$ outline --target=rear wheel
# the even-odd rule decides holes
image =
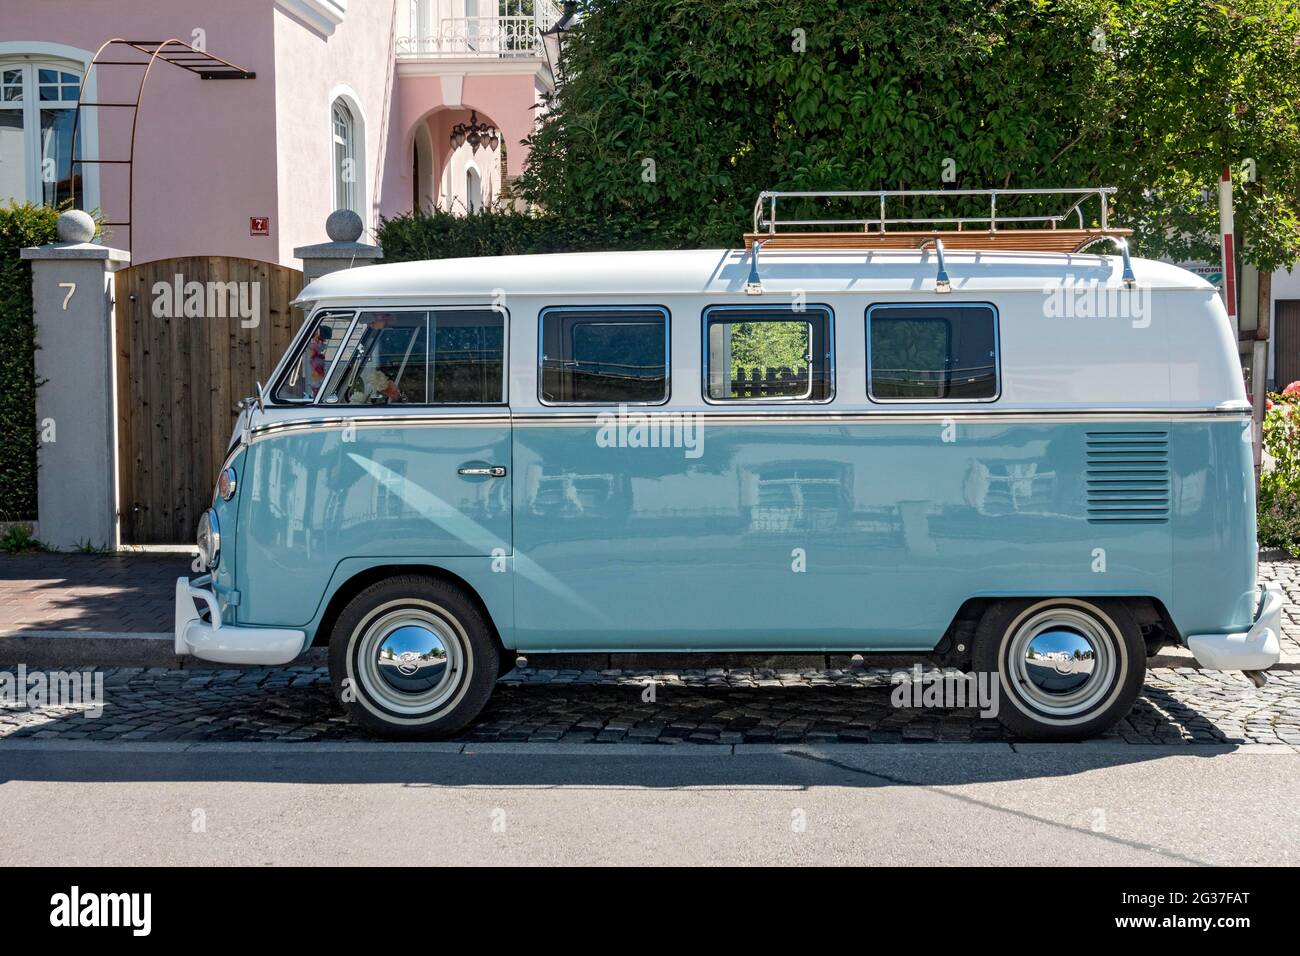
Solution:
[[[1019,736],[1041,740],[1079,740],[1104,732],[1124,717],[1131,709],[1141,689],[1145,673],[1146,648],[1138,624],[1128,607],[1118,600],[1057,598],[1041,600],[1006,600],[989,606],[976,632],[972,661],[975,672],[997,672],[1000,695],[998,716],[1003,725]]]
[[[415,576],[398,576],[371,585],[350,601],[336,622],[329,646],[330,673],[336,696],[353,721],[381,736],[407,738],[435,738],[453,735],[470,723],[487,702],[498,674],[499,652],[487,621],[461,590],[441,581]]]

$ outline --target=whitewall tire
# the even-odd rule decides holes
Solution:
[[[500,654],[490,627],[474,603],[460,589],[439,580],[404,574],[370,585],[349,602],[335,624],[329,647],[330,674],[336,698],[355,722],[381,736],[407,738],[439,738],[453,735],[469,724],[487,703],[498,673]]]
[[[987,609],[975,634],[972,663],[974,671],[998,674],[998,719],[1018,737],[1040,740],[1080,740],[1106,731],[1128,714],[1141,691],[1146,669],[1146,646],[1132,612],[1124,602],[1112,599],[1049,598],[998,601]]]

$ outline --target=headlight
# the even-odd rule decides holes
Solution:
[[[197,545],[200,558],[208,571],[212,571],[217,568],[220,558],[220,532],[218,519],[214,510],[208,509],[202,515],[199,522],[197,536]]]
[[[222,500],[229,501],[234,497],[237,487],[237,475],[233,466],[225,468],[220,474],[217,485],[217,491]]]

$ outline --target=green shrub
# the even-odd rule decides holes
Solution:
[[[1250,186],[1234,190],[1243,259],[1268,270],[1294,263],[1300,251],[1300,43],[1300,6],[1293,0],[956,0],[943,4],[914,0],[583,0],[581,22],[565,36],[560,88],[539,121],[515,195],[550,211],[582,210],[592,216],[652,217],[704,248],[735,245],[751,226],[752,206],[760,190],[913,189],[1115,185],[1122,224],[1135,227],[1134,251],[1181,260],[1218,256],[1217,207],[1213,188],[1226,157],[1249,158]],[[987,200],[908,201],[906,216],[921,218],[938,210],[987,216]],[[1064,208],[1003,194],[997,204],[1002,217]],[[839,210],[854,219],[875,214],[868,203],[819,204],[820,214]],[[799,219],[801,203],[786,197],[782,215]]]
[[[1267,412],[1263,422],[1263,447],[1272,460],[1271,465],[1261,476],[1257,505],[1257,531],[1259,544],[1263,547],[1284,549],[1294,557],[1300,557],[1300,383],[1291,383],[1282,392],[1269,395]]]
[[[1257,514],[1257,528],[1258,540],[1261,547],[1283,549],[1294,558],[1300,558],[1300,490],[1282,481],[1272,472],[1267,472],[1261,477]]]
[[[35,331],[32,310],[32,276],[30,263],[20,259],[21,248],[51,243],[56,239],[57,211],[47,206],[0,204],[0,520],[33,520],[37,515],[36,480],[38,438],[35,413],[36,380],[34,367]]]
[[[23,524],[13,524],[8,527],[0,537],[0,552],[7,553],[20,553],[30,551],[40,551],[45,550],[45,546],[33,536],[31,527]]]
[[[548,253],[685,247],[684,240],[657,230],[657,223],[636,221],[615,217],[599,219],[588,216],[551,213],[538,215],[506,210],[483,212],[468,216],[456,216],[446,212],[414,212],[381,221],[377,234],[386,262],[467,257]]]

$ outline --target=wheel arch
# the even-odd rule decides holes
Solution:
[[[462,576],[442,566],[418,563],[388,563],[368,567],[354,573],[341,582],[330,597],[316,628],[311,646],[327,646],[339,616],[350,601],[369,586],[395,576],[416,575],[450,584],[463,591],[488,623],[493,638],[502,654],[509,654],[504,645],[497,623],[478,590]]]
[[[975,629],[990,606],[997,602],[1009,600],[1039,600],[1055,597],[1082,600],[1108,600],[1121,602],[1131,609],[1142,631],[1149,655],[1155,655],[1162,646],[1181,643],[1181,637],[1163,601],[1151,595],[1065,594],[1054,595],[1026,593],[971,597],[961,604],[935,650],[948,664],[969,663]]]

